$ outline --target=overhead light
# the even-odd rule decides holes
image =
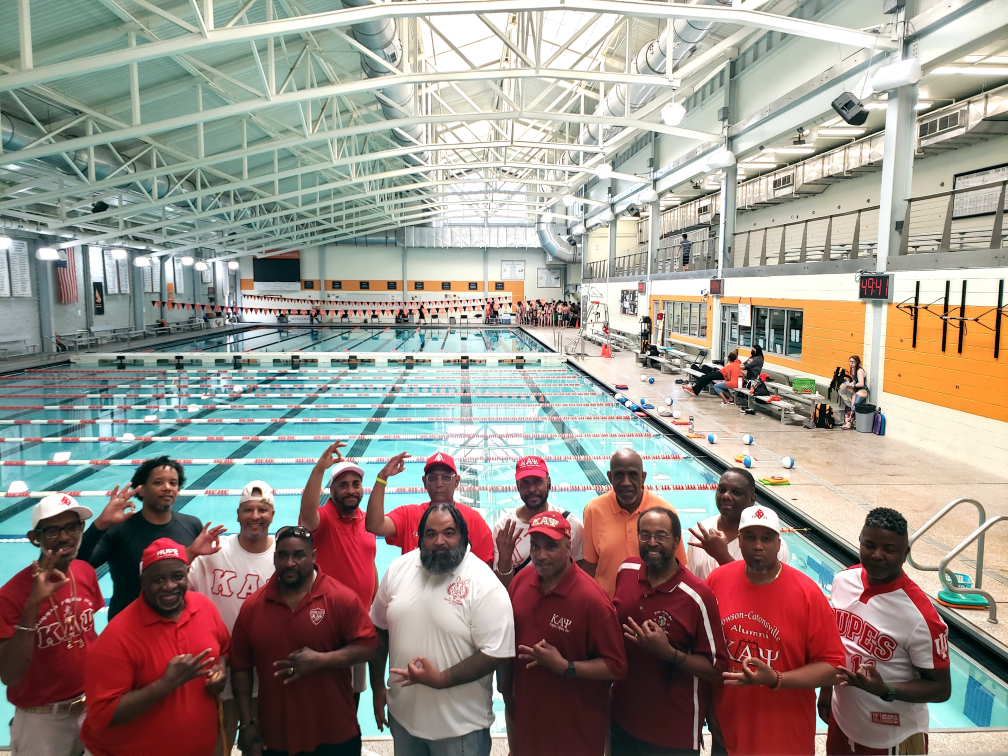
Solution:
[[[774,148],[763,148],[763,153],[775,154],[811,154],[815,152],[814,147],[807,145],[803,146],[798,146]]]
[[[933,105],[933,103],[929,101],[918,101],[915,106],[915,110],[922,111],[930,109]]]
[[[779,164],[778,161],[767,155],[759,155],[748,159],[740,165],[747,166],[757,165],[760,166],[775,166]]]
[[[654,202],[658,197],[657,191],[652,187],[647,187],[641,191],[638,197],[639,201],[644,204],[648,204]]]
[[[613,213],[610,209],[605,209],[598,217],[599,220],[604,223],[609,223],[613,221],[615,217]]]
[[[865,129],[850,127],[819,127],[816,132],[816,137],[833,138],[847,138],[860,136],[865,133]]]
[[[923,75],[919,60],[915,57],[903,60],[881,67],[871,79],[871,86],[877,92],[887,91],[918,83]]]
[[[732,151],[725,149],[721,149],[716,152],[707,159],[707,165],[713,169],[720,169],[729,167],[737,162],[735,155]]]
[[[195,261],[193,257],[189,256],[184,256],[180,258],[180,262],[185,266],[192,266]]]
[[[947,75],[958,74],[980,76],[1004,76],[1008,75],[1008,67],[996,66],[943,66],[935,69],[929,73],[940,75]]]
[[[595,170],[596,175],[601,179],[606,179],[610,177],[613,173],[613,169],[611,165],[603,162],[596,167]]]
[[[194,269],[200,271],[205,271],[210,269],[206,262],[199,261],[194,264]]]
[[[146,256],[138,256],[134,258],[133,263],[135,267],[151,267],[151,258]]]
[[[12,239],[8,237],[4,236],[0,236],[0,250],[6,250],[10,248],[12,244]]]
[[[235,271],[240,268],[240,263],[236,260],[232,260],[228,262],[228,266],[229,270]]]
[[[59,254],[56,249],[49,247],[39,247],[36,252],[36,258],[45,261],[52,261],[59,260]]]
[[[571,194],[565,194],[562,199],[563,204],[567,207],[571,207],[577,202],[577,198]]]
[[[126,250],[121,248],[115,248],[110,251],[111,255],[114,259],[119,260],[126,259],[128,255]]]
[[[676,126],[680,124],[686,113],[685,107],[679,103],[672,101],[663,106],[660,112],[660,116],[663,123],[667,126]]]
[[[552,223],[553,219],[553,213],[549,211],[545,211],[540,216],[540,220],[544,223],[548,224]]]
[[[585,233],[585,225],[582,223],[577,223],[572,229],[572,233],[576,235],[580,235]]]

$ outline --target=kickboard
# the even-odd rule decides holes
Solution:
[[[671,411],[663,410],[659,410],[659,416],[664,417],[672,417],[673,415]]]
[[[673,425],[680,426],[688,426],[689,423],[688,420],[673,420]]]
[[[640,405],[642,409],[652,410],[655,409],[655,406],[650,404],[644,404]]]
[[[789,485],[790,481],[788,479],[777,477],[771,477],[767,478],[762,478],[758,480],[765,485]]]
[[[649,416],[647,412],[640,410],[639,410],[632,413],[639,417],[646,418]]]
[[[622,391],[628,390],[628,385],[626,384],[616,384],[614,389]]]
[[[686,433],[687,437],[693,439],[700,439],[705,438],[705,436],[701,434],[695,433]]]

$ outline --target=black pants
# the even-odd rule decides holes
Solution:
[[[693,384],[693,392],[698,395],[713,382],[723,380],[724,377],[720,370],[712,370],[712,371],[699,378],[697,378]]]
[[[610,721],[610,750],[612,756],[694,756],[700,753],[700,750],[682,749],[673,749],[649,743],[634,737],[618,726],[615,722]]]
[[[356,736],[356,737],[338,744],[320,744],[313,752],[300,752],[292,756],[362,756],[362,746],[361,735]],[[264,748],[262,752],[263,756],[291,756],[286,752],[272,750]]]

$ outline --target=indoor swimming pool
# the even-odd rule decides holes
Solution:
[[[187,482],[175,508],[236,531],[237,494],[248,480],[261,477],[277,489],[275,529],[297,521],[301,490],[318,456],[336,439],[347,441],[346,455],[362,465],[368,490],[387,458],[405,449],[414,456],[404,473],[389,481],[386,508],[422,501],[421,460],[438,449],[454,454],[462,480],[457,499],[479,509],[492,525],[503,510],[521,504],[514,485],[514,461],[533,452],[547,459],[553,484],[550,501],[578,514],[593,496],[608,489],[607,462],[614,450],[631,446],[643,456],[648,483],[677,507],[685,528],[714,513],[716,473],[618,403],[602,387],[552,356],[539,367],[472,366],[332,365],[289,370],[262,359],[262,368],[238,370],[196,366],[181,370],[157,364],[150,356],[133,354],[145,363],[119,369],[90,355],[68,365],[7,375],[0,386],[0,483],[4,492],[19,481],[32,493],[67,491],[99,513],[112,487],[128,483],[134,467],[146,458],[167,454],[184,462]],[[1008,727],[1008,688],[953,648],[953,695],[948,703],[930,706],[933,728]],[[392,327],[378,331],[377,344],[354,345],[354,340],[374,338],[362,329],[257,329],[224,337],[236,342],[214,345],[214,338],[188,341],[186,351],[311,350],[317,337],[327,350],[391,351],[417,337],[416,328],[403,340]],[[36,498],[7,493],[0,511],[0,580],[6,581],[38,554],[25,537]],[[791,551],[791,564],[816,580],[828,595],[838,564],[797,532],[784,534]],[[445,351],[459,352],[458,343],[489,349],[507,343],[510,351],[542,349],[519,329],[470,329],[466,342],[449,342]],[[363,694],[358,718],[365,736],[378,735],[369,694]],[[378,540],[378,569],[381,574],[400,551]],[[6,743],[11,707],[4,699],[0,713],[0,744]],[[99,572],[105,597],[112,596],[110,579],[105,568]],[[440,339],[461,339],[459,332],[433,329]],[[497,732],[503,731],[502,702],[498,700]],[[424,341],[428,351],[436,343],[430,335]]]

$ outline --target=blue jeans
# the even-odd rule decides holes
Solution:
[[[394,756],[489,756],[491,749],[491,738],[489,729],[478,730],[462,736],[439,740],[427,740],[414,737],[390,715],[389,723],[394,743]]]
[[[713,388],[716,393],[723,398],[724,398],[730,394],[727,386],[725,381],[718,381],[713,384]]]

